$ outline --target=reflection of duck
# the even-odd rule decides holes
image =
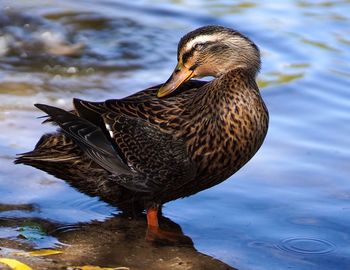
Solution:
[[[147,209],[148,224],[153,232],[158,230],[157,210],[160,205],[171,200],[191,195],[222,182],[244,165],[257,152],[265,137],[268,126],[268,113],[254,79],[260,67],[260,54],[255,44],[242,34],[227,28],[216,26],[206,26],[189,33],[181,39],[178,49],[178,63],[172,75],[163,86],[150,88],[120,100],[108,100],[104,102],[91,102],[74,99],[75,112],[71,113],[57,108],[45,105],[35,105],[50,116],[50,120],[58,124],[61,128],[58,133],[44,135],[38,143],[33,151],[20,156],[16,161],[36,167],[64,179],[85,193],[99,196],[107,202],[118,204],[124,201]],[[189,79],[202,76],[213,76],[217,78],[209,82],[203,82]]]
[[[162,242],[151,244],[145,242],[144,233],[144,220],[138,219],[130,220],[121,216],[116,216],[102,222],[98,221],[73,225],[56,224],[49,221],[31,217],[27,218],[29,209],[25,209],[25,217],[17,218],[1,218],[1,228],[9,228],[10,235],[6,238],[6,229],[0,240],[0,258],[9,256],[29,265],[34,269],[81,269],[71,265],[95,265],[85,269],[103,269],[96,266],[108,266],[112,269],[139,269],[186,270],[190,269],[211,270],[235,270],[228,265],[214,258],[199,252],[194,248],[189,236],[186,243],[175,247],[166,245]],[[55,256],[54,261],[52,256],[37,257],[23,256],[24,250],[31,251],[37,240],[45,248],[55,248],[64,253]],[[179,225],[168,219],[162,217],[161,222],[168,230],[173,231],[186,238]],[[14,232],[19,236],[29,232],[32,237],[36,233],[42,232],[37,239],[25,239],[21,237],[14,237]],[[15,205],[9,208],[3,207],[5,211],[14,210],[19,214],[19,210],[24,210],[22,205],[17,210]],[[23,230],[15,230],[15,228],[23,228]],[[0,215],[2,206],[0,204]]]

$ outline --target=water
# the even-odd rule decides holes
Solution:
[[[14,154],[31,150],[41,134],[53,128],[41,125],[36,117],[42,115],[31,105],[37,101],[70,108],[72,96],[90,100],[122,97],[141,89],[165,81],[176,64],[176,49],[179,38],[185,33],[203,24],[221,24],[238,29],[253,39],[262,50],[263,67],[258,80],[271,117],[268,136],[260,151],[246,166],[224,183],[194,196],[166,204],[164,215],[180,225],[187,236],[191,237],[197,250],[225,262],[238,269],[348,269],[350,262],[350,251],[348,245],[350,238],[350,165],[350,93],[349,89],[350,67],[350,1],[270,1],[266,4],[259,1],[192,1],[173,1],[141,0],[128,3],[121,1],[77,1],[56,2],[46,1],[0,1],[2,12],[11,10],[20,14],[25,10],[35,18],[46,21],[37,27],[37,31],[56,32],[64,46],[83,45],[73,56],[57,55],[44,48],[39,55],[25,48],[16,51],[4,50],[0,62],[0,204],[26,204],[34,206],[29,209],[14,209],[0,212],[0,219],[7,220],[13,218],[37,218],[74,229],[76,223],[107,219],[118,210],[94,198],[90,198],[72,189],[62,181],[31,168],[12,164]],[[12,224],[1,228],[0,237],[13,238],[16,234]],[[21,36],[29,41],[36,29]],[[20,30],[11,27],[9,35]]]

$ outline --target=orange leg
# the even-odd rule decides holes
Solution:
[[[158,207],[151,207],[147,209],[147,221],[148,227],[150,227],[159,228],[158,217]]]

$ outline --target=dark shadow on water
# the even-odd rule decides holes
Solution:
[[[105,221],[95,221],[72,225],[63,225],[36,218],[0,218],[0,224],[1,231],[9,235],[0,235],[0,256],[18,259],[36,269],[60,269],[64,267],[75,265],[92,265],[110,267],[124,267],[132,269],[222,269],[235,269],[220,261],[196,251],[191,241],[184,245],[172,245],[149,242],[145,240],[146,221],[144,216],[133,219],[122,216],[116,216]],[[36,249],[40,246],[47,248],[53,248],[64,253],[43,257],[22,257],[14,253]],[[31,211],[34,207],[30,205],[0,205],[1,212],[10,211]],[[180,226],[164,216],[161,220],[163,228],[183,234]]]

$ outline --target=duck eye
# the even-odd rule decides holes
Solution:
[[[198,43],[194,44],[193,48],[196,50],[200,50],[203,49],[204,45],[204,43]]]

